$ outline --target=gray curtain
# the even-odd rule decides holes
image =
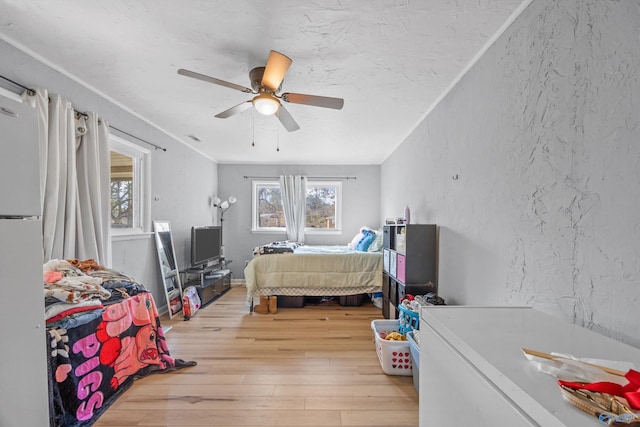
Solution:
[[[76,114],[71,103],[57,95],[50,95],[46,90],[38,89],[34,95],[26,94],[22,96],[37,109],[40,136],[42,212],[44,252],[45,261],[52,259],[92,259],[105,266],[111,266],[109,159],[108,124],[94,113],[88,113],[86,117]]]
[[[306,195],[306,177],[301,175],[284,175],[280,177],[280,186],[284,208],[287,236],[289,240],[304,243],[304,232],[306,219],[305,217]]]

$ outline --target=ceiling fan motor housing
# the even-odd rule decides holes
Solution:
[[[250,72],[250,76],[251,86],[256,93],[271,92],[270,90],[262,86],[262,81],[265,69],[265,67],[254,67]],[[281,85],[273,92],[273,93],[277,92],[281,90]]]

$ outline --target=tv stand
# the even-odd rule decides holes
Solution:
[[[204,307],[214,301],[231,288],[231,271],[227,267],[232,261],[226,260],[212,266],[196,267],[192,267],[182,271],[183,276],[182,281],[183,290],[190,286],[195,286],[201,301],[201,307]]]

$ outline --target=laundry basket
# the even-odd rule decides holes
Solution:
[[[386,340],[380,336],[380,332],[388,333],[393,332],[399,332],[400,325],[398,320],[372,320],[371,326],[375,336],[376,351],[383,371],[386,375],[412,376],[412,363],[410,353],[409,341],[398,341]]]
[[[419,328],[419,312],[410,309],[401,304],[398,305],[399,315],[399,332],[404,335],[411,331]]]

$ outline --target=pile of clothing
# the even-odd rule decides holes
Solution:
[[[290,241],[276,241],[260,246],[254,248],[253,252],[253,256],[269,254],[294,253],[295,249],[303,245],[302,243]]]
[[[141,292],[147,292],[144,287],[131,278],[119,272],[99,265],[93,259],[83,260],[72,259],[68,260],[55,259],[43,264],[43,273],[45,308],[45,317],[47,326],[53,326],[58,322],[71,320],[76,324],[79,318],[84,313],[98,309],[103,309],[104,305],[120,301]]]

